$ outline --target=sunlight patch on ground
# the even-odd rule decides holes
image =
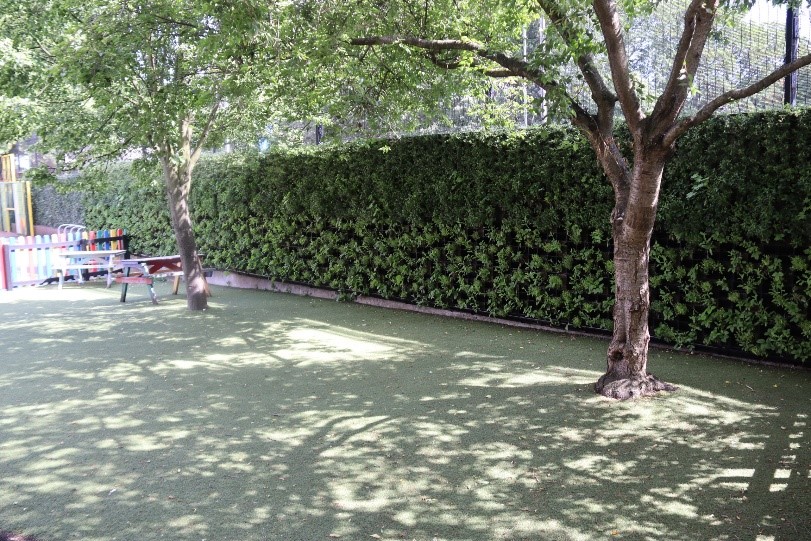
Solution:
[[[93,371],[71,370],[67,370],[55,368],[45,369],[38,372],[44,376],[51,376],[60,379],[67,378],[65,379],[86,380],[92,380],[96,378],[96,373]]]
[[[105,428],[109,430],[116,430],[129,429],[139,427],[145,424],[144,420],[136,419],[126,415],[116,414],[118,415],[109,416],[102,419],[102,423]]]
[[[360,493],[357,486],[348,485],[340,481],[331,482],[331,487],[332,499],[336,508],[343,510],[359,511],[366,512],[379,512],[389,507],[394,500],[398,499],[398,491],[393,487],[390,489],[366,490]]]
[[[32,339],[29,343],[32,344],[45,345],[58,344],[62,344],[67,345],[72,343],[73,339],[68,337],[51,336],[47,337],[41,337]],[[51,330],[50,332],[59,332]]]
[[[507,369],[502,365],[498,367],[499,372],[494,371],[480,376],[461,379],[459,384],[474,387],[493,387],[510,388],[527,387],[539,385],[558,384],[587,385],[594,382],[602,375],[598,372],[586,371],[554,366],[544,367],[539,366],[529,370],[515,371]]]
[[[679,501],[661,501],[653,500],[648,502],[662,513],[664,513],[688,519],[695,519],[699,517],[698,508],[694,505]]]
[[[445,401],[450,400],[468,400],[472,395],[468,392],[454,392],[452,393],[444,393],[440,395],[434,396],[425,396],[420,398],[421,403],[422,402]]]
[[[146,374],[144,368],[134,363],[121,362],[100,370],[96,373],[98,377],[110,381],[115,381],[133,383],[142,382],[145,378]]]
[[[690,481],[668,488],[661,488],[651,489],[647,495],[643,496],[642,501],[650,505],[661,506],[662,512],[670,512],[692,518],[698,518],[699,510],[695,509],[687,516],[688,508],[692,507],[690,495],[698,491],[708,490],[716,487],[723,488],[732,492],[748,488],[751,480],[757,471],[753,468],[727,468],[715,472],[709,471],[705,475],[697,476]]]
[[[204,362],[185,359],[175,359],[173,360],[167,360],[160,362],[154,363],[152,370],[158,374],[170,372],[176,370],[189,370],[197,368],[211,368],[211,363]],[[216,367],[216,361],[228,360],[228,356],[215,356],[211,355],[207,357],[215,362]]]
[[[428,438],[437,443],[449,443],[458,441],[459,438],[469,432],[467,429],[463,428],[456,424],[444,423],[437,421],[432,421],[424,419],[414,421],[413,429],[424,438]]]
[[[385,416],[372,416],[370,417],[355,417],[339,420],[332,425],[332,430],[338,432],[346,432],[364,434],[364,431],[373,426],[380,424],[389,417]]]
[[[753,468],[738,468],[736,469],[726,469],[719,472],[715,477],[722,478],[750,478],[754,476],[756,470]]]
[[[403,352],[394,344],[381,342],[379,337],[354,332],[350,333],[338,329],[330,330],[308,328],[290,330],[285,337],[291,342],[288,347],[275,350],[274,354],[280,358],[298,363],[302,366],[314,364],[354,361],[395,360],[403,358]]]
[[[629,460],[623,461],[616,457],[611,457],[599,455],[587,455],[574,460],[565,461],[564,464],[567,468],[577,472],[587,472],[592,475],[607,480],[622,480],[622,476],[626,476],[625,479],[629,481],[635,480],[639,472],[635,470],[638,464],[637,460]]]
[[[224,347],[233,347],[240,346],[249,345],[249,342],[243,336],[233,335],[213,340],[213,345]]]
[[[186,535],[190,534],[203,535],[208,530],[207,526],[203,524],[203,518],[195,514],[189,514],[175,518],[169,522],[168,526],[179,533]]]
[[[454,354],[454,357],[459,358],[484,359],[505,359],[505,356],[496,355],[484,354],[480,352],[466,351],[461,351]]]
[[[708,400],[713,404],[726,407],[738,414],[743,411],[756,412],[763,412],[776,411],[777,408],[758,403],[757,400],[747,401],[731,397],[726,394],[710,392],[693,387],[682,385],[679,387],[682,392],[674,395],[686,403],[688,395],[691,404],[700,412]],[[715,414],[714,409],[706,410],[705,416],[711,416]]]
[[[275,336],[286,343],[287,347],[272,349],[273,354],[282,359],[299,363],[300,367],[314,364],[355,361],[402,360],[406,358],[407,352],[416,348],[423,349],[426,345],[416,341],[360,331],[339,326],[325,325],[319,321],[300,319],[291,327],[285,324],[268,324],[266,331],[271,336]]]
[[[528,508],[523,514],[515,514],[512,524],[507,526],[510,521],[502,521],[505,523],[497,526],[500,537],[509,538],[516,536],[520,539],[528,538],[533,539],[557,539],[573,541],[592,539],[591,535],[564,524],[560,520],[527,517],[528,514],[542,514],[545,506],[540,503],[538,509]]]
[[[124,447],[131,451],[140,452],[151,452],[170,448],[168,443],[164,441],[157,435],[139,434],[122,438],[121,443]],[[115,447],[119,445],[119,442],[114,442]]]

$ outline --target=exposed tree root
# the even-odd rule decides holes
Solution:
[[[631,377],[619,378],[611,374],[604,374],[595,385],[595,390],[597,393],[607,397],[619,400],[624,400],[652,396],[662,391],[675,391],[679,388],[671,384],[660,380],[651,374],[648,374],[642,377]]]

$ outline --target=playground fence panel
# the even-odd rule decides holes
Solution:
[[[11,290],[15,287],[29,285],[37,285],[52,279],[56,281],[56,267],[59,263],[59,254],[69,251],[82,250],[98,250],[119,249],[128,250],[129,238],[123,229],[115,230],[79,231],[47,235],[25,236],[0,238],[0,289]]]

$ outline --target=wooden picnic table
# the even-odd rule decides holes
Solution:
[[[84,281],[83,273],[80,271],[99,270],[107,271],[107,287],[111,287],[113,270],[120,267],[123,260],[119,259],[126,254],[126,250],[90,250],[64,251],[57,255],[62,259],[56,270],[59,279],[58,288],[62,289],[64,280],[69,270],[80,270],[77,279],[80,283]]]
[[[127,259],[121,259],[120,264],[124,271],[124,276],[116,277],[116,282],[121,283],[122,287],[120,302],[126,302],[128,285],[138,283],[147,285],[152,303],[157,304],[157,297],[153,285],[155,277],[174,277],[172,294],[177,295],[179,288],[180,280],[183,275],[182,262],[179,255],[146,257]],[[210,291],[206,282],[206,294],[210,296]],[[132,271],[136,271],[138,275],[131,275]]]

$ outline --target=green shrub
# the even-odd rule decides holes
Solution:
[[[359,142],[337,147],[313,147],[264,155],[223,155],[204,160],[197,168],[191,200],[200,250],[215,267],[334,289],[349,297],[360,294],[506,317],[529,318],[550,324],[610,331],[613,269],[609,217],[614,198],[586,142],[570,128],[546,127],[513,133],[445,135]],[[655,338],[685,347],[700,345],[730,349],[758,356],[804,361],[811,358],[811,176],[810,169],[811,111],[718,117],[687,134],[666,171],[652,255],[652,327]],[[164,254],[175,250],[158,169],[131,176],[123,166],[103,194],[93,196],[87,213],[89,225],[126,227],[132,232],[136,251]]]

